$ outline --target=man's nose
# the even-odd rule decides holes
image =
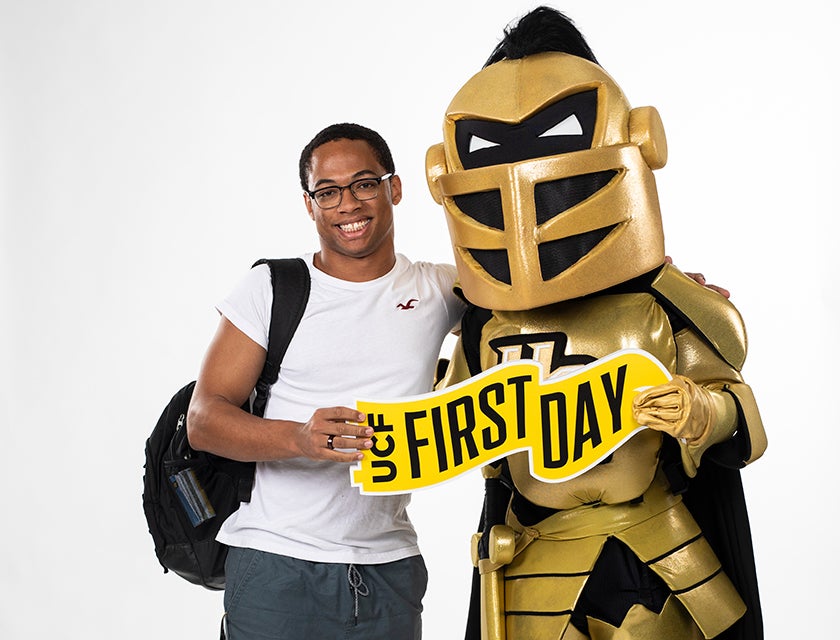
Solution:
[[[340,200],[338,206],[339,210],[353,210],[357,209],[361,201],[356,198],[352,191],[351,187],[349,186],[340,187]]]

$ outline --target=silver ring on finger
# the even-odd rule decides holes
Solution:
[[[337,436],[334,434],[330,434],[332,435],[328,435],[327,439],[326,446],[329,450],[333,450],[335,449],[334,444],[334,438]]]

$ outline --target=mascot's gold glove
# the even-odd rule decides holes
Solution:
[[[699,385],[685,376],[675,375],[669,382],[640,392],[633,400],[633,417],[639,424],[668,434],[680,440],[684,465],[690,476],[694,476],[702,454],[711,445],[729,438],[734,432],[738,423],[738,412],[735,402],[729,393],[723,392],[724,383],[711,383],[709,387]]]
[[[710,391],[698,385],[690,379],[677,374],[667,383],[650,388],[638,394],[633,401],[633,418],[641,425],[667,433],[675,438],[684,440],[688,444],[701,444],[710,434],[716,416],[714,402]]]
[[[633,417],[641,425],[664,432],[687,443],[699,443],[708,435],[713,417],[713,408],[709,392],[684,376],[675,375],[671,381],[640,392],[633,400]]]

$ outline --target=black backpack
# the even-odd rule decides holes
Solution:
[[[240,503],[249,501],[253,484],[255,464],[235,461],[208,453],[193,450],[187,441],[186,416],[196,381],[192,381],[177,392],[166,406],[145,445],[143,507],[157,557],[166,574],[170,570],[191,582],[213,590],[223,590],[225,583],[224,566],[228,548],[214,539],[225,519],[239,507]],[[307,265],[299,258],[257,261],[253,266],[265,263],[270,267],[274,295],[266,361],[255,390],[255,399],[242,407],[259,417],[264,413],[271,385],[276,381],[285,352],[303,314],[309,296],[310,280]]]

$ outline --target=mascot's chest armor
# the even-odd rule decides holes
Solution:
[[[480,352],[482,370],[511,360],[532,359],[540,362],[551,376],[568,372],[621,349],[641,349],[650,353],[672,372],[676,366],[676,348],[671,325],[665,312],[650,294],[628,293],[578,299],[523,312],[495,311],[482,330]],[[641,496],[650,485],[656,472],[661,439],[661,433],[647,429],[638,433],[597,467],[571,480],[560,483],[546,483],[531,477],[527,452],[518,453],[508,457],[510,473],[518,491],[534,504],[553,509],[571,509],[583,505],[624,503]]]

